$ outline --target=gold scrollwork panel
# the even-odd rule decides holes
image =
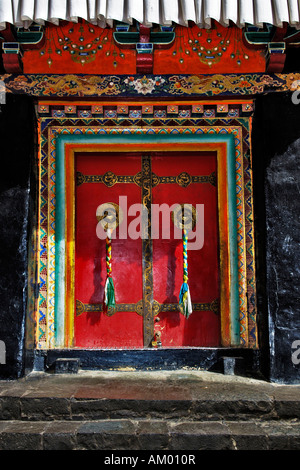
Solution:
[[[134,312],[143,317],[143,312],[144,306],[143,299],[136,303],[124,303],[116,304],[115,308],[104,309],[102,304],[90,304],[84,303],[79,300],[76,300],[76,315],[79,316],[84,313],[99,312],[104,312],[107,316],[111,316],[118,312]],[[157,316],[160,312],[176,312],[180,311],[180,307],[177,303],[169,304],[161,304],[155,300],[154,300],[152,304],[152,310],[153,316]],[[220,300],[216,299],[211,302],[203,303],[193,303],[193,312],[210,311],[218,315],[219,313],[219,301]]]

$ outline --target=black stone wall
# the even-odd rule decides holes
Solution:
[[[1,104],[0,121],[0,341],[5,342],[5,361],[0,359],[0,379],[10,379],[19,377],[24,372],[24,349],[25,319],[27,298],[27,262],[29,227],[28,218],[31,203],[30,194],[31,164],[34,160],[34,116],[32,100],[26,96],[6,94],[6,104]],[[3,347],[1,352],[3,360]]]
[[[258,307],[260,330],[260,342],[265,373],[272,381],[289,384],[300,383],[300,224],[300,105],[293,104],[291,93],[280,94],[257,97],[253,129],[253,160],[257,266]]]

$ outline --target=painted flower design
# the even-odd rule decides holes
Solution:
[[[135,80],[134,85],[135,90],[139,93],[146,94],[150,93],[154,90],[155,86],[155,81],[151,78],[147,78],[145,75],[143,78],[137,79]]]
[[[158,86],[162,85],[165,81],[165,79],[164,79],[160,76],[156,76],[155,79],[155,85]]]
[[[130,76],[130,77],[125,78],[124,83],[129,86],[133,86],[136,91],[144,95],[152,93],[156,86],[157,87],[161,86],[165,81],[161,76],[156,76],[153,78],[151,78],[144,76],[142,78],[134,79],[134,77]]]
[[[245,79],[241,79],[239,83],[239,87],[243,88],[247,88],[251,87],[251,84],[246,80]]]
[[[130,86],[133,86],[135,82],[134,77],[132,76],[128,77],[124,80],[124,83]]]

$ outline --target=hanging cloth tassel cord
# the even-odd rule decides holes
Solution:
[[[192,312],[192,305],[189,287],[188,284],[188,266],[187,257],[188,259],[187,253],[188,231],[184,229],[183,232],[183,284],[182,284],[179,296],[179,302],[180,310],[187,319]]]
[[[106,259],[107,277],[105,285],[105,304],[107,308],[111,307],[115,307],[116,304],[115,299],[115,293],[114,284],[113,280],[111,276],[112,271],[111,260],[112,262],[111,245],[111,230],[107,228],[106,247]]]

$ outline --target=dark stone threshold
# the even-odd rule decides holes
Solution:
[[[254,377],[261,377],[260,368],[260,350],[236,348],[176,348],[148,349],[118,349],[114,350],[106,349],[68,349],[34,350],[33,367],[35,371],[55,371],[55,365],[57,360],[66,359],[79,359],[79,367],[83,370],[119,370],[125,368],[132,368],[138,370],[174,370],[184,368],[188,368],[215,372],[228,373],[228,369],[223,358],[237,358],[238,370],[238,375],[242,375]]]

